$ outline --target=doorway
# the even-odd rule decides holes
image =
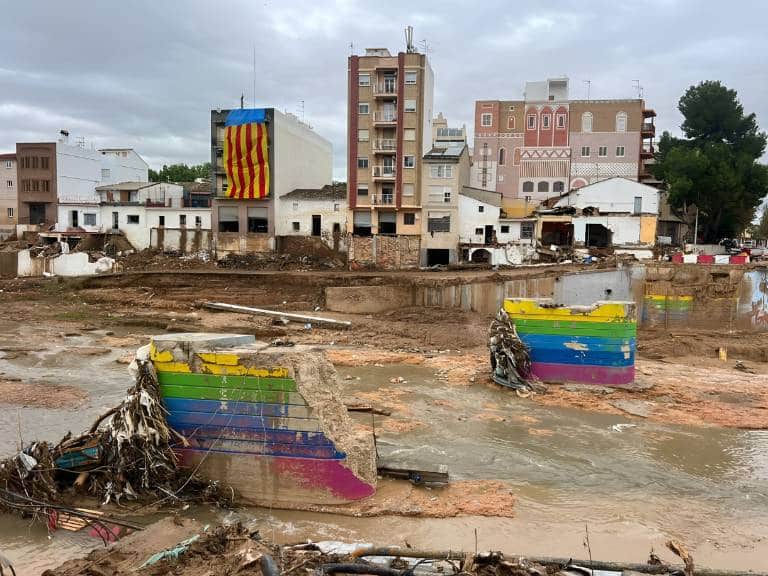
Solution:
[[[490,244],[494,243],[494,235],[495,237],[494,228],[492,225],[485,225],[484,230],[484,244]]]
[[[71,213],[70,219],[71,223],[71,227],[76,228],[79,226],[78,214],[78,210],[72,210]]]
[[[586,232],[585,245],[588,247],[605,248],[611,246],[612,242],[612,232],[604,226],[600,224],[586,224]]]
[[[117,212],[112,212],[112,229],[114,230],[118,230],[119,228],[119,213]]]
[[[312,215],[312,229],[311,236],[321,236],[321,215]]]
[[[449,265],[450,255],[450,249],[427,249],[427,266],[429,267],[439,265]]]
[[[46,211],[44,203],[29,203],[29,220],[30,224],[44,224],[46,219]]]

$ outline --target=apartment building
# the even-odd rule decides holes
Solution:
[[[214,196],[212,200],[212,227],[214,246],[218,258],[225,257],[231,253],[269,252],[275,250],[276,222],[284,219],[280,211],[292,206],[292,202],[276,202],[296,189],[320,189],[332,182],[332,144],[316,133],[310,126],[291,114],[284,114],[273,108],[211,110],[211,180]],[[251,154],[247,149],[248,143],[244,139],[248,130],[262,138]],[[226,141],[228,132],[234,140],[230,144],[230,162],[227,166]],[[241,136],[236,136],[234,131],[238,126]]]
[[[103,148],[98,150],[101,155],[100,186],[125,182],[149,182],[148,176],[149,166],[143,158],[131,148]]]
[[[16,143],[17,173],[17,224],[28,225],[55,224],[57,216],[57,176],[56,145],[55,141],[46,143]]]
[[[448,122],[441,113],[432,122],[432,148],[423,156],[422,175],[423,193],[422,208],[421,265],[428,266],[456,264],[459,259],[459,196],[461,189],[469,183],[470,165],[469,153],[466,141],[466,127],[458,128],[449,127]]]
[[[621,176],[636,180],[649,176],[644,166],[653,156],[652,139],[655,133],[653,121],[656,112],[646,108],[643,99],[601,100],[570,100],[569,95],[569,79],[553,78],[546,80],[526,83],[523,100],[482,100],[475,103],[475,134],[471,183],[474,187],[501,192],[504,205],[513,204],[513,199],[522,199],[532,204],[588,184],[616,176]]]
[[[401,254],[386,260],[404,265],[417,265],[420,257],[423,157],[432,148],[431,127],[433,107],[434,76],[427,56],[416,52],[409,40],[406,51],[393,55],[385,48],[368,48],[363,55],[351,55],[348,61],[348,203],[351,214],[348,220],[348,232],[353,234],[350,249],[350,260],[369,249],[355,250],[355,243],[373,244],[371,251],[381,253],[387,243],[399,251],[405,246],[416,254]],[[377,240],[381,236],[395,237],[408,236],[404,241]]]
[[[18,203],[17,192],[17,165],[15,152],[14,153],[0,154],[0,239],[6,238],[12,233],[17,222],[17,207]]]

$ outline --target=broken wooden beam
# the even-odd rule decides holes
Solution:
[[[203,308],[233,312],[237,312],[281,318],[291,321],[306,323],[313,323],[323,325],[327,325],[339,328],[349,328],[352,322],[321,317],[278,311],[217,302],[204,302]]]
[[[426,470],[413,468],[406,465],[400,465],[394,462],[380,459],[377,465],[377,471],[379,475],[394,478],[408,480],[415,484],[445,485],[449,483],[449,476],[447,466],[442,464],[435,469]]]
[[[344,404],[348,412],[356,412],[371,413],[376,415],[391,416],[392,412],[389,410],[374,407],[369,405],[361,404]]]

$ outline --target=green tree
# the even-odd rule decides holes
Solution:
[[[679,101],[678,108],[685,118],[681,126],[685,139],[676,138],[665,132],[660,139],[654,169],[655,177],[665,181],[669,192],[668,198],[672,208],[679,210],[695,204],[699,210],[699,237],[705,242],[716,242],[725,237],[736,237],[750,224],[761,201],[768,193],[768,168],[758,162],[766,147],[766,134],[758,131],[755,114],[746,115],[734,91],[715,81],[707,81],[689,88]]]
[[[186,164],[182,164],[164,165],[160,171],[149,170],[149,177],[150,181],[181,182],[193,181],[197,178],[210,178],[210,163],[189,166]]]

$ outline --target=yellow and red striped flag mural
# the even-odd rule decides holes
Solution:
[[[256,199],[269,197],[270,178],[266,116],[264,109],[237,109],[230,112],[225,123],[225,132],[223,160],[228,181],[227,197],[239,199]]]

